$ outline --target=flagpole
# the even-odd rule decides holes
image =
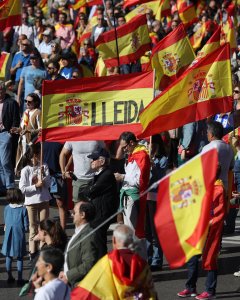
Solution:
[[[114,10],[114,5],[113,0],[111,0],[113,12],[113,16],[114,28],[115,35],[116,47],[117,57],[118,65],[118,69],[120,75],[121,73],[120,68],[120,64],[119,53],[118,40],[116,26],[116,20]],[[105,0],[103,0],[104,7],[106,12],[106,16],[107,14],[106,6],[105,4]]]
[[[156,71],[154,68],[153,73],[153,100],[155,97],[155,77]],[[149,147],[149,155],[151,159],[152,145],[152,136],[150,136]]]

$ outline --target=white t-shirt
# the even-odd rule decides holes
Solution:
[[[40,288],[39,289],[35,289],[36,294],[34,298],[34,300],[70,300],[70,289],[64,282],[57,278],[52,280]]]
[[[64,146],[64,148],[71,152],[72,152],[73,158],[74,169],[74,173],[78,179],[88,180],[93,178],[94,174],[92,170],[90,165],[91,161],[87,156],[91,154],[91,153],[99,148],[104,148],[104,142],[100,141],[75,141],[73,142],[66,142]]]
[[[215,140],[210,142],[210,143],[203,147],[202,152],[205,152],[211,149],[216,148],[218,152],[218,160],[221,166],[221,169],[220,178],[223,182],[226,192],[228,188],[228,173],[229,169],[233,168],[234,164],[234,154],[232,148],[226,143],[222,140]]]

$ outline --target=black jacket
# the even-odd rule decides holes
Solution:
[[[109,168],[106,168],[99,173],[99,174],[94,176],[94,180],[93,183],[90,187],[89,193],[89,197],[94,205],[96,209],[96,215],[94,219],[91,223],[92,228],[97,226],[109,217],[116,212],[119,205],[119,199],[117,191],[117,183],[114,175]]]
[[[20,117],[19,106],[17,102],[6,94],[6,95],[3,106],[2,117],[2,121],[5,128],[8,132],[12,127],[19,127],[20,123]]]

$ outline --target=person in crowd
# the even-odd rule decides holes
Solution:
[[[28,212],[29,222],[29,248],[31,259],[33,259],[36,254],[38,250],[37,243],[34,239],[38,232],[38,222],[47,219],[49,215],[49,200],[52,198],[49,192],[50,182],[50,177],[49,170],[47,165],[40,165],[40,151],[41,151],[39,143],[32,145],[26,153],[25,158],[25,162],[26,166],[21,170],[21,174],[19,183],[19,187],[22,192],[25,196],[25,201],[24,203],[26,207]]]
[[[33,42],[34,40],[34,26],[30,25],[28,21],[28,16],[27,12],[23,12],[22,15],[22,25],[18,26],[14,26],[14,33],[13,42],[16,42],[18,38],[21,34],[25,34],[29,40]]]
[[[5,206],[4,213],[4,238],[1,252],[6,258],[6,268],[8,276],[7,282],[12,284],[15,280],[12,274],[12,265],[13,257],[17,257],[18,284],[21,285],[23,284],[22,274],[23,270],[23,256],[26,255],[26,244],[25,233],[28,229],[28,220],[27,211],[23,204],[24,204],[24,197],[20,190],[16,188],[12,188],[7,191],[7,201],[9,204]]]
[[[148,243],[148,262],[152,271],[161,270],[163,263],[163,254],[156,231],[154,221],[154,216],[156,211],[157,191],[157,187],[149,191],[147,195],[146,218],[146,236]],[[168,161],[165,150],[163,141],[160,135],[155,135],[152,137],[151,150],[151,166],[149,186],[156,182],[166,175],[166,170],[168,165]]]
[[[100,35],[105,32],[109,30],[109,28],[108,28],[103,15],[99,14],[97,17],[97,25],[93,26],[91,33],[91,38],[90,36],[91,44],[94,45]]]
[[[74,69],[72,73],[72,77],[70,78],[75,79],[82,78],[83,76],[83,75],[80,70],[76,68],[77,69]]]
[[[73,201],[74,203],[78,202],[78,196],[82,186],[85,187],[88,182],[92,180],[94,175],[91,169],[91,159],[87,157],[89,155],[100,147],[104,147],[104,143],[100,141],[79,141],[75,142],[67,142],[65,143],[60,155],[60,162],[61,172],[64,179],[71,178],[71,174],[66,166],[70,166],[67,163],[67,159],[72,153],[73,164],[74,168],[73,172],[77,180],[73,180],[72,184],[73,188]]]
[[[34,79],[38,77],[46,79],[45,78],[47,77],[47,73],[44,67],[41,56],[37,50],[35,49],[30,55],[30,61],[31,65],[24,68],[23,69],[20,76],[19,87],[18,85],[17,101],[20,107],[22,103],[22,93],[24,90],[24,99],[26,99],[27,95],[34,92],[35,89],[33,83]],[[24,110],[25,105],[22,105]]]
[[[74,56],[73,58],[73,53],[69,52],[65,53],[64,52],[61,56],[61,60],[62,68],[60,70],[60,75],[64,77],[66,78],[64,79],[71,79],[72,77],[73,70],[75,69],[74,62],[73,63]]]
[[[196,297],[195,299],[200,300],[214,299],[216,294],[217,280],[217,269],[218,271],[217,261],[221,245],[222,236],[225,214],[226,216],[227,208],[226,193],[224,189],[224,185],[222,180],[220,178],[221,169],[221,165],[219,163],[212,197],[210,216],[211,214],[211,219],[209,225],[209,229],[202,256],[202,268],[207,271],[207,276],[205,285],[207,290],[198,295],[196,289],[196,285],[198,277],[198,264],[199,256],[194,256],[189,260],[187,264],[188,270],[188,279],[186,283],[186,288],[182,291],[177,294],[180,298],[191,297],[197,296]]]
[[[119,205],[117,190],[117,183],[114,175],[109,167],[110,159],[109,152],[103,148],[99,148],[91,153],[88,157],[91,161],[91,168],[95,173],[93,180],[80,195],[82,194],[86,197],[90,199],[93,204],[95,208],[96,212],[95,218],[91,221],[91,225],[94,229],[105,221],[116,212]],[[110,225],[112,220],[109,221],[98,229],[97,233],[99,241],[99,257],[104,256],[107,252],[107,231]]]
[[[144,224],[145,224],[146,196],[140,196],[140,194],[146,190],[148,186],[149,182],[150,170],[150,158],[147,150],[145,146],[138,144],[136,137],[132,132],[124,132],[120,135],[119,150],[123,156],[123,154],[128,154],[128,162],[125,168],[125,174],[114,173],[117,180],[122,182],[122,187],[120,193],[120,207],[124,207],[124,224],[128,225],[136,232],[136,236],[140,239],[142,239],[143,247],[143,254],[147,259],[146,250],[146,245],[144,240],[145,234]]]
[[[59,61],[61,58],[61,47],[59,43],[55,41],[54,40],[51,44],[51,52],[49,58],[49,60],[57,62],[59,62]]]
[[[14,177],[14,167],[12,161],[12,154],[14,150],[12,147],[14,141],[14,137],[10,133],[11,128],[15,127],[19,127],[20,121],[19,107],[17,103],[14,99],[10,98],[6,92],[6,87],[4,81],[0,81],[0,195],[6,195],[6,189],[15,188]]]
[[[41,113],[40,106],[40,100],[39,96],[34,93],[32,93],[27,96],[26,100],[26,105],[27,107],[23,115],[20,126],[19,128],[12,128],[11,131],[12,133],[16,133],[20,135],[18,143],[18,146],[16,160],[15,173],[18,174],[22,168],[22,163],[23,163],[22,159],[28,148],[28,147],[36,141],[39,132],[40,124],[40,117]]]
[[[51,177],[51,181],[50,192],[52,196],[56,201],[57,206],[58,206],[60,222],[62,228],[65,229],[66,224],[67,212],[68,198],[67,183],[66,179],[62,178],[61,170],[59,162],[59,156],[63,148],[63,144],[56,142],[43,142],[43,161],[48,165]]]
[[[125,225],[119,225],[113,230],[112,243],[113,250],[110,253],[106,255],[100,260],[97,263],[75,289],[71,293],[71,299],[74,300],[80,299],[82,291],[91,288],[90,292],[95,296],[93,292],[96,292],[96,296],[100,299],[107,299],[108,297],[116,299],[122,299],[127,297],[130,299],[157,299],[157,295],[155,291],[151,273],[148,265],[135,251],[136,245],[134,241],[134,231],[129,227]]]
[[[70,50],[75,38],[75,33],[72,25],[71,24],[67,24],[67,16],[64,12],[60,12],[59,15],[58,23],[55,26],[56,31],[55,34],[58,39],[59,37],[61,48],[61,49],[66,51],[70,51]]]
[[[65,77],[60,74],[59,73],[60,65],[57,61],[53,60],[49,60],[47,63],[47,72],[48,74],[46,79],[49,80],[59,80],[66,79]]]
[[[99,258],[99,247],[98,240],[96,234],[92,232],[93,228],[90,226],[90,222],[94,219],[95,215],[95,208],[91,202],[87,202],[79,201],[75,206],[73,212],[73,221],[75,225],[75,232],[74,234],[68,243],[65,253],[64,271],[59,274],[59,278],[68,283],[73,287],[81,280],[83,279],[93,266]],[[87,238],[83,238],[87,236]]]
[[[41,250],[51,247],[53,248],[57,248],[64,252],[67,244],[67,236],[65,232],[62,228],[59,222],[54,220],[49,219],[45,219],[39,223],[38,229],[38,233],[35,237],[34,240],[36,241],[40,241],[42,245]]]
[[[42,250],[36,265],[37,269],[37,276],[34,277],[33,283],[35,287],[35,291],[36,295],[35,294],[34,300],[56,300],[54,299],[63,300],[70,300],[70,287],[61,280],[57,278],[63,266],[64,260],[64,256],[62,252],[58,249],[54,248],[47,248],[49,249]]]
[[[15,78],[15,88],[17,92],[17,90],[20,78],[21,73],[23,68],[30,65],[30,54],[32,50],[32,45],[31,41],[27,39],[23,39],[20,43],[21,47],[22,50],[16,53],[13,58],[10,71],[11,76],[14,76]]]
[[[43,38],[43,40],[38,47],[38,50],[41,55],[43,62],[47,62],[51,54],[52,48],[52,42],[53,38],[52,33],[50,29],[46,29],[42,34]]]

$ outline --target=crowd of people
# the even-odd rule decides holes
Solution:
[[[143,299],[157,299],[150,273],[162,269],[163,253],[153,220],[156,209],[157,189],[153,189],[146,194],[141,194],[151,185],[198,154],[212,148],[217,148],[219,162],[211,209],[211,225],[203,255],[203,269],[207,270],[206,290],[198,296],[196,291],[198,256],[194,256],[188,263],[188,278],[185,289],[178,293],[179,297],[193,296],[197,299],[211,299],[216,295],[217,277],[217,257],[220,250],[222,234],[234,233],[240,195],[240,72],[240,40],[238,35],[240,27],[240,7],[233,1],[204,1],[196,21],[187,28],[189,38],[204,25],[205,32],[196,52],[204,46],[213,33],[214,24],[225,22],[229,16],[234,20],[237,46],[231,57],[233,90],[233,110],[227,113],[214,115],[205,120],[190,123],[139,141],[133,132],[124,131],[116,141],[67,141],[63,144],[55,142],[36,143],[41,131],[41,106],[42,86],[43,80],[73,80],[77,78],[133,73],[147,70],[140,59],[115,67],[99,69],[99,54],[95,47],[98,36],[126,23],[127,15],[136,7],[124,3],[129,1],[107,0],[92,6],[84,6],[74,9],[79,1],[71,0],[24,0],[22,4],[22,25],[7,27],[0,33],[0,51],[10,53],[4,79],[0,81],[0,195],[5,196],[9,204],[5,207],[4,216],[5,232],[2,253],[6,258],[7,283],[12,284],[15,280],[12,271],[12,260],[17,257],[17,284],[23,286],[23,258],[28,251],[32,267],[29,286],[34,286],[35,299],[78,299],[79,295],[76,286],[85,278],[91,278],[91,269],[107,258],[107,232],[110,224],[115,221],[119,224],[113,232],[113,248],[112,257],[119,257],[125,267],[125,275],[129,281],[133,258],[142,266],[131,280],[131,288],[125,285],[124,295],[137,295]],[[168,34],[181,23],[176,1],[169,1],[171,13],[158,21],[153,10],[149,8],[145,9],[152,49]],[[69,242],[64,232],[71,204],[75,231]],[[59,222],[52,220],[49,215],[49,201],[55,199],[59,214]],[[138,276],[146,268],[148,285],[139,282]],[[15,178],[19,178],[19,188],[16,187]],[[25,236],[29,232],[28,248]],[[233,273],[240,278],[240,270]],[[198,1],[186,1],[197,5]],[[118,294],[120,300],[124,294]],[[72,181],[72,188],[67,187]]]

